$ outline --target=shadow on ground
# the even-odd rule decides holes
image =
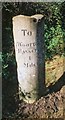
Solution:
[[[65,84],[65,71],[63,74],[54,85],[50,85],[49,87],[46,87],[50,90],[46,93],[49,94],[50,92],[50,94],[54,92],[60,91],[60,90]]]

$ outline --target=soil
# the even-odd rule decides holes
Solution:
[[[12,111],[14,112],[10,112],[9,108],[10,110],[10,106],[11,108],[15,106],[12,105],[14,105],[12,101],[10,100],[8,104],[8,109],[6,109],[4,105],[3,110],[3,116],[2,120],[25,120],[25,117],[27,120],[27,118],[31,119],[36,118],[40,119],[43,118],[63,118],[64,116],[65,109],[64,105],[65,101],[64,102],[65,98],[65,92],[64,94],[65,85],[65,81],[64,76],[65,78],[65,73],[63,69],[64,64],[63,57],[57,56],[55,56],[52,61],[47,61],[46,64],[46,92],[45,96],[42,97],[37,101],[32,104],[26,103],[23,101],[18,100],[16,96],[15,97],[15,102],[17,105],[15,110]]]

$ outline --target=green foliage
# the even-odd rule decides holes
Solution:
[[[60,56],[63,52],[63,33],[60,25],[57,25],[54,29],[53,25],[52,27],[49,28],[51,29],[46,28],[47,27],[49,26],[45,26],[45,33],[44,37],[45,36],[46,50],[46,58],[50,58],[57,54],[60,54]]]
[[[59,54],[60,55],[64,54],[64,48],[63,44],[64,38],[64,33],[62,27],[62,16],[61,11],[60,13],[61,7],[62,5],[60,3],[56,4],[58,3],[54,4],[51,6],[50,4],[50,11],[52,14],[51,13],[50,18],[45,20],[44,30],[45,30],[44,36],[45,40],[45,44],[46,52],[45,56],[46,54],[46,59],[49,58],[51,59],[54,55]]]

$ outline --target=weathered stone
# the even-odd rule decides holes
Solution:
[[[22,99],[22,97],[25,101],[31,103],[38,99],[42,94],[43,96],[44,88],[45,84],[43,83],[45,82],[44,79],[44,73],[45,75],[44,70],[44,47],[43,30],[43,19],[42,21],[43,15],[37,14],[39,15],[30,16],[32,17],[21,15],[15,16],[13,19],[13,30],[14,40],[15,50],[17,66],[18,79],[20,90],[19,89],[20,99]]]

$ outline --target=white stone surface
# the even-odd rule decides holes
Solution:
[[[38,98],[38,88],[39,90],[38,85],[39,84],[38,77],[38,53],[37,38],[37,27],[38,19],[40,19],[44,16],[43,15],[39,15],[29,16],[20,15],[13,17],[13,34],[14,38],[15,52],[16,56],[17,68],[18,78],[19,86],[21,89],[21,90],[25,97],[24,98],[25,101],[28,102],[32,103],[33,102]],[[20,94],[20,99],[23,98]]]

